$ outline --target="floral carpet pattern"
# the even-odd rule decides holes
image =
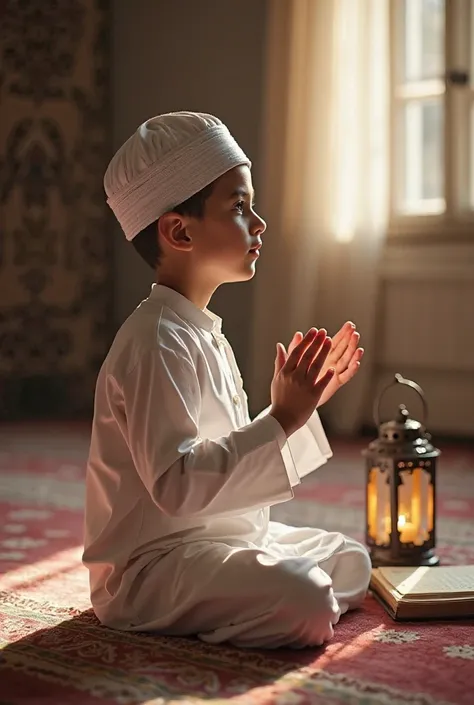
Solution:
[[[247,651],[207,645],[194,640],[119,633],[100,626],[89,606],[86,572],[81,563],[81,547],[84,462],[87,450],[87,429],[79,427],[1,428],[0,436],[0,705],[196,705],[230,703],[256,705],[471,705],[474,701],[474,621],[395,623],[370,595],[362,609],[345,617],[336,628],[334,640],[323,648],[298,651]],[[274,514],[280,520],[340,529],[361,540],[363,523],[363,470],[359,445],[335,445],[335,459],[301,486],[294,500],[275,509]],[[474,563],[474,450],[455,448],[446,451],[440,464],[439,553],[444,563]]]

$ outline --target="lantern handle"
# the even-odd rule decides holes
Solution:
[[[380,425],[380,406],[382,398],[388,389],[397,384],[402,384],[411,388],[419,395],[422,401],[423,409],[423,417],[422,424],[426,429],[426,424],[428,416],[428,407],[424,393],[421,387],[413,381],[405,378],[400,374],[396,373],[393,381],[383,389],[374,405],[374,419],[378,428]]]

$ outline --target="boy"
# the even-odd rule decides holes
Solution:
[[[171,635],[195,635],[212,644],[227,641],[242,647],[313,646],[328,641],[341,614],[361,604],[369,584],[370,564],[365,547],[339,533],[289,527],[269,521],[269,506],[291,499],[299,479],[325,462],[332,455],[315,409],[356,372],[362,354],[352,323],[345,324],[332,343],[323,329],[295,335],[288,352],[278,343],[271,393],[272,407],[251,423],[240,376],[231,348],[221,331],[221,320],[206,308],[213,293],[222,283],[252,278],[266,225],[254,210],[250,163],[225,126],[212,115],[182,112],[159,116],[144,123],[113,157],[104,179],[109,204],[138,253],[155,269],[158,283],[119,330],[98,376],[87,481],[84,563],[90,571],[91,600],[98,618],[109,627],[127,630],[146,630]]]

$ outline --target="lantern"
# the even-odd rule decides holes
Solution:
[[[440,562],[434,551],[436,523],[436,464],[440,451],[432,445],[430,436],[426,431],[427,405],[423,391],[416,383],[396,373],[395,380],[382,391],[374,406],[374,417],[378,430],[378,437],[362,452],[366,459],[367,476],[366,483],[366,539],[373,565],[409,565],[434,566]],[[380,423],[380,403],[385,392],[395,385],[404,385],[416,391],[421,398],[423,405],[423,423],[411,418],[405,405],[400,405],[396,420]]]

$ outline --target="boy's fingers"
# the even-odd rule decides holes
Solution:
[[[335,338],[333,338],[332,350],[332,354],[337,363],[340,360],[347,349],[349,343],[350,337],[350,333],[348,330],[345,335],[340,338],[338,342],[335,341]]]
[[[338,368],[342,371],[346,369],[350,363],[356,351],[356,349],[360,339],[360,334],[354,332],[348,342],[347,347],[340,359],[339,363]]]
[[[291,342],[288,349],[288,352],[291,353],[296,346],[302,342],[304,335],[299,331],[295,333]]]
[[[316,328],[311,328],[308,332],[304,337],[300,343],[292,350],[286,362],[285,367],[286,371],[291,372],[295,370],[298,365],[303,354],[312,343],[315,339],[318,332]]]
[[[357,341],[360,337],[360,334],[355,331],[354,324],[347,322],[338,334],[338,338],[334,337],[332,350],[336,361],[340,360],[350,345],[354,335],[357,335]]]
[[[328,385],[334,376],[335,374],[335,368],[330,367],[326,372],[320,379],[316,381],[313,387],[314,392],[319,396],[324,390]]]
[[[309,370],[315,359],[318,355],[322,345],[328,340],[326,337],[326,331],[322,328],[317,334],[315,338],[302,355],[299,362],[297,371],[300,376],[304,378],[308,373]],[[330,350],[330,343],[329,348]]]
[[[275,375],[279,372],[285,363],[287,359],[287,354],[285,348],[281,343],[277,343],[276,351],[275,366]]]
[[[356,360],[349,365],[347,370],[343,373],[340,376],[341,385],[345,384],[350,381],[355,374],[356,374],[360,367],[360,361]]]
[[[355,353],[348,367],[340,376],[341,384],[346,384],[356,373],[360,367],[361,361],[363,357],[364,353],[364,348],[358,348]]]
[[[317,379],[322,369],[331,349],[331,338],[326,338],[323,342],[319,351],[313,358],[307,372],[307,375],[311,383],[314,383]]]
[[[347,321],[333,337],[333,348],[337,347],[341,340],[350,335],[355,329],[355,324],[350,321]]]

